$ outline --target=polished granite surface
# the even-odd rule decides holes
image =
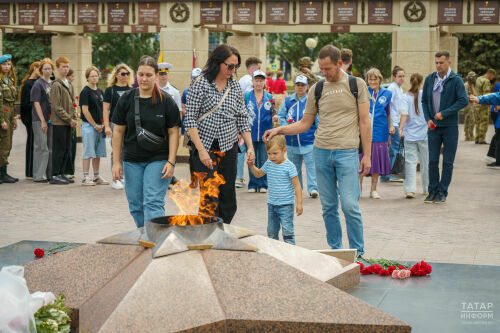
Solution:
[[[464,332],[485,333],[500,332],[500,266],[464,265],[440,263],[430,263],[433,268],[432,275],[425,277],[417,277],[401,280],[375,275],[362,275],[360,284],[346,292],[408,323],[412,328],[412,333],[445,332],[459,333]]]

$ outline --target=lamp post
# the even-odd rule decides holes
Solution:
[[[315,38],[307,38],[305,42],[306,47],[308,47],[310,52],[310,57],[312,61],[312,54],[313,50],[317,45],[318,42],[317,41]]]

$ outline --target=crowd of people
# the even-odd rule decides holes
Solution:
[[[477,144],[484,144],[490,106],[498,104],[500,84],[489,85],[497,73],[490,69],[480,79],[470,72],[465,85],[459,75],[452,71],[449,52],[443,50],[435,54],[436,71],[425,78],[416,72],[410,76],[410,90],[404,93],[405,69],[394,66],[391,85],[384,89],[384,78],[378,68],[369,69],[364,79],[352,75],[353,51],[328,45],[320,50],[317,60],[323,80],[311,71],[312,61],[308,56],[300,59],[290,96],[281,70],[275,74],[261,70],[262,61],[254,56],[245,61],[246,73],[237,81],[234,76],[241,63],[241,56],[235,47],[223,44],[212,51],[203,69],[193,68],[190,86],[181,93],[167,80],[171,64],[144,55],[139,62],[136,75],[127,64],[118,64],[111,73],[104,92],[97,86],[101,72],[94,65],[85,70],[86,85],[77,96],[71,83],[74,76],[67,57],[59,57],[54,64],[47,58],[33,63],[20,88],[21,119],[27,131],[25,176],[35,182],[61,185],[74,184],[77,118],[81,119],[83,186],[109,185],[100,173],[100,159],[107,157],[106,138],[111,139],[112,188],[125,190],[131,214],[137,226],[141,228],[148,219],[164,215],[165,197],[169,184],[176,183],[174,172],[181,131],[190,150],[191,187],[205,186],[206,179],[221,175],[224,179],[217,197],[209,198],[217,207],[215,214],[230,224],[237,209],[236,189],[246,186],[249,193],[268,193],[268,236],[277,239],[281,228],[284,241],[295,245],[293,218],[302,213],[303,163],[306,171],[308,196],[320,198],[328,243],[332,248],[342,248],[342,232],[338,210],[340,202],[345,217],[350,248],[356,248],[359,256],[364,253],[362,214],[358,204],[364,177],[371,177],[370,199],[382,199],[376,188],[379,181],[403,182],[404,196],[409,199],[416,198],[416,164],[420,164],[421,184],[425,203],[445,204],[451,180],[458,141],[458,112],[464,108],[466,140],[474,138]],[[12,133],[18,127],[13,105],[17,97],[15,72],[10,55],[0,56],[0,140],[0,182],[13,183],[19,181],[7,173],[8,158],[12,144]],[[497,106],[492,106],[491,113],[495,123],[495,134],[488,153],[492,167],[500,168],[500,120]],[[404,153],[405,179],[391,175],[398,153]],[[249,182],[244,179],[245,159],[248,165]],[[443,160],[441,175],[438,167],[442,150]]]

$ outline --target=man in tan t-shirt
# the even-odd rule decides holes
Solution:
[[[294,135],[308,131],[319,112],[319,121],[316,133],[313,153],[322,208],[328,243],[333,249],[342,248],[342,233],[340,220],[338,212],[339,197],[345,217],[349,242],[349,247],[357,249],[359,256],[364,253],[363,227],[361,213],[358,202],[360,196],[359,173],[365,175],[369,173],[371,166],[371,128],[369,116],[369,93],[365,82],[357,77],[358,97],[357,102],[350,90],[348,77],[341,69],[342,63],[340,50],[332,45],[327,45],[321,49],[318,55],[318,63],[321,71],[326,79],[318,105],[320,110],[316,109],[315,85],[310,89],[303,119],[294,124],[269,130],[264,133],[264,142],[278,134]],[[363,159],[359,162],[358,152],[360,131],[364,154]]]

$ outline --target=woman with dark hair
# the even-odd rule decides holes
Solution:
[[[165,215],[165,198],[169,183],[174,171],[175,163],[179,140],[180,113],[177,106],[171,97],[160,89],[156,83],[158,72],[157,62],[152,57],[142,57],[138,65],[137,76],[139,87],[124,92],[116,104],[112,118],[114,126],[112,143],[113,153],[113,163],[112,172],[114,181],[118,181],[125,176],[126,182],[125,190],[131,214],[138,228],[144,226],[144,222],[152,218]],[[120,159],[123,143],[123,167]]]
[[[22,123],[24,124],[27,132],[27,137],[25,155],[25,176],[28,180],[33,178],[33,158],[34,136],[32,126],[32,103],[30,100],[30,92],[36,80],[41,76],[40,70],[40,61],[35,61],[30,65],[29,72],[23,80],[20,87],[19,99],[20,103],[20,114]]]
[[[204,193],[208,178],[214,178],[216,173],[224,178],[225,183],[219,186],[220,193],[218,197],[207,198],[217,206],[215,214],[225,222],[230,224],[237,208],[236,200],[235,183],[237,167],[238,143],[238,133],[242,136],[248,149],[247,154],[248,160],[253,163],[255,158],[250,131],[249,119],[241,88],[236,80],[232,76],[240,66],[241,60],[239,53],[234,47],[223,44],[217,47],[212,51],[201,75],[198,80],[193,81],[188,93],[186,106],[185,127],[188,131],[194,148],[193,155],[193,170],[198,175],[201,189],[200,193]],[[200,215],[206,215],[210,213],[200,206]],[[207,176],[202,179],[203,174]]]

